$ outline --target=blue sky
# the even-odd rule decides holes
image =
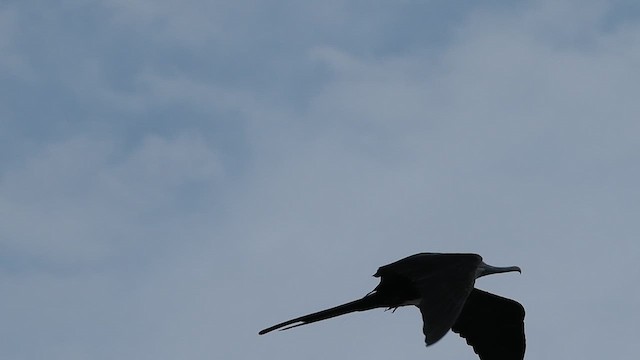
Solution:
[[[0,5],[0,281],[0,356],[9,359],[215,359],[260,357],[269,359],[388,358],[476,359],[470,347],[454,333],[425,349],[420,315],[416,308],[361,313],[281,333],[258,336],[257,331],[274,323],[363,296],[378,283],[371,276],[379,266],[418,252],[479,252],[490,265],[520,265],[524,273],[481,278],[476,286],[521,301],[527,310],[528,358],[602,359],[631,358],[640,351],[635,336],[640,330],[638,277],[640,219],[640,102],[640,8],[635,1],[492,1],[472,4],[462,1],[325,1],[321,2],[165,0],[41,1],[4,1]]]

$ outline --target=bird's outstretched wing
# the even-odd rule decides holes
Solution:
[[[467,342],[479,356],[481,360],[520,360],[524,359],[525,347],[524,320],[525,312],[523,306],[516,301],[502,297],[474,288],[468,297],[464,307],[452,329],[456,333],[465,338]]]
[[[378,271],[375,276],[381,276],[384,282],[385,277],[401,276],[409,280],[411,285],[419,294],[420,301],[417,305],[422,313],[423,321],[423,330],[427,346],[434,344],[439,340],[451,329],[462,310],[466,300],[473,288],[476,276],[478,265],[483,260],[480,256],[473,254],[453,254],[421,253],[382,267]]]
[[[417,286],[422,294],[422,298],[418,306],[421,312],[423,320],[423,332],[425,336],[425,342],[427,346],[434,344],[442,338],[452,327],[458,318],[474,285],[474,278],[471,276],[465,276],[461,273],[459,279],[453,279],[449,276],[422,279]]]

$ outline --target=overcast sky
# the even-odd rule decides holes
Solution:
[[[375,310],[259,337],[258,330],[289,318],[359,298],[375,287],[377,267],[418,252],[477,252],[492,266],[519,265],[524,271],[479,279],[477,287],[520,301],[526,307],[527,359],[634,359],[640,351],[640,288],[640,6],[636,0],[460,1],[404,1],[25,0],[0,1],[0,357],[4,359],[396,359],[477,359],[465,341],[453,333],[426,349],[419,310],[408,306],[393,313]]]

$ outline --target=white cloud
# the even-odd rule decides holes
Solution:
[[[3,246],[17,256],[35,257],[47,264],[85,264],[104,260],[148,240],[166,225],[166,221],[181,221],[172,217],[186,216],[202,205],[199,196],[208,197],[211,186],[215,186],[223,174],[217,155],[199,136],[184,134],[170,140],[151,135],[145,138],[129,152],[122,152],[118,144],[110,140],[97,140],[88,137],[73,139],[48,146],[28,160],[21,168],[6,171],[1,183]],[[153,246],[161,246],[161,239]]]
[[[383,6],[362,8],[340,1],[296,7],[216,2],[109,1],[110,10],[86,38],[70,27],[61,32],[79,35],[64,48],[91,43],[100,32],[100,45],[75,55],[41,53],[51,78],[38,84],[61,85],[34,98],[40,105],[50,97],[60,101],[48,107],[57,126],[39,120],[11,137],[34,145],[0,169],[0,245],[4,253],[0,283],[6,304],[0,317],[6,320],[4,349],[15,358],[198,358],[255,357],[257,353],[283,358],[390,357],[477,358],[455,334],[425,351],[419,316],[413,308],[393,313],[375,312],[259,338],[256,331],[272,322],[362,295],[376,285],[370,274],[382,264],[419,251],[478,251],[493,265],[521,265],[524,274],[481,279],[480,287],[522,301],[527,309],[528,357],[597,358],[614,349],[621,359],[636,353],[630,334],[638,333],[633,309],[640,295],[632,286],[638,254],[638,132],[636,91],[639,29],[635,21],[610,25],[610,8],[603,2],[540,2],[464,12],[467,16],[442,22],[454,33],[435,46],[404,40],[428,37],[430,30],[414,19],[410,27],[398,14],[410,15],[415,2],[403,2],[404,10]],[[55,136],[31,136],[37,130],[46,134],[54,128]]]

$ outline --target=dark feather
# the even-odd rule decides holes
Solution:
[[[262,335],[277,329],[285,330],[291,328],[319,321],[357,311],[363,311],[372,309],[380,306],[380,301],[374,292],[360,299],[324,310],[292,319],[275,325],[260,331],[259,334]]]
[[[417,305],[420,309],[423,319],[423,329],[426,344],[431,345],[441,339],[451,328],[461,312],[467,297],[473,288],[475,280],[476,270],[482,259],[479,255],[471,254],[444,254],[420,253],[379,268],[378,272],[373,276],[381,276],[382,286],[387,278],[389,283],[397,283],[399,278],[406,279],[417,294],[421,301]]]
[[[525,313],[523,306],[516,301],[502,297],[474,288],[467,300],[465,305],[452,330],[464,338],[479,356],[481,360],[523,360],[525,351],[524,319]]]

